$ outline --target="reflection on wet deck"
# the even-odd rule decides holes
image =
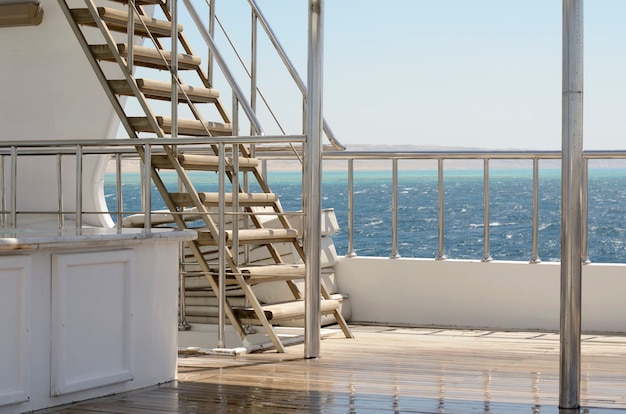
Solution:
[[[89,401],[49,412],[66,413],[289,413],[297,412],[338,413],[558,413],[558,334],[533,332],[506,332],[354,326],[355,339],[345,339],[340,332],[322,340],[322,358],[304,361],[302,345],[289,347],[286,354],[271,352],[235,356],[188,356],[179,358],[179,381],[151,389]],[[567,411],[593,414],[626,412],[626,336],[584,335],[583,340],[581,410]]]

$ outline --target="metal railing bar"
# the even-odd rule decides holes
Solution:
[[[530,263],[537,264],[541,262],[538,253],[538,240],[539,218],[539,197],[538,193],[539,185],[539,159],[535,157],[533,160],[533,198],[532,205],[533,203],[532,224],[532,254],[531,258]]]

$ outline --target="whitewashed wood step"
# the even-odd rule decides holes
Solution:
[[[182,167],[187,170],[212,171],[217,171],[219,164],[219,157],[213,155],[191,154],[180,153],[177,158]],[[168,157],[165,155],[158,154],[152,156],[152,163],[154,167],[161,169],[172,169],[174,168]],[[250,171],[255,169],[259,164],[258,160],[254,158],[239,157],[239,171]],[[233,158],[228,156],[225,160],[225,167],[226,171],[233,171]]]
[[[190,136],[227,136],[232,134],[232,126],[228,123],[194,120],[196,119],[178,119],[178,134]],[[138,132],[146,132],[151,133],[155,132],[148,118],[146,117],[128,117],[128,120],[133,129]],[[159,127],[167,134],[172,134],[172,117],[156,116],[155,119]]]
[[[180,85],[183,87],[178,89],[178,98],[179,102],[186,102],[187,96],[192,103],[215,103],[220,95],[216,89],[199,87],[190,85]],[[171,83],[167,82],[140,78],[135,80],[138,88],[147,98],[160,100],[171,101]],[[134,92],[129,84],[126,80],[111,80],[108,82],[115,94],[126,96],[134,96]]]
[[[143,5],[158,5],[165,4],[166,0],[134,0],[134,4],[142,6]],[[127,4],[128,4],[128,0],[110,0],[108,1],[113,1],[118,3]]]
[[[298,232],[294,229],[268,229],[262,228],[260,229],[245,229],[239,230],[238,235],[240,244],[265,244],[281,242],[288,242],[297,240],[298,236]],[[198,237],[197,241],[199,245],[217,245],[216,241],[208,230],[202,230],[198,231]],[[225,233],[227,245],[232,245],[233,231],[228,229]]]
[[[162,70],[168,70],[171,60],[171,52],[164,50],[157,50],[153,48],[135,45],[133,51],[135,65]],[[201,59],[196,56],[185,54],[178,54],[178,66],[179,70],[196,70],[200,67]],[[114,54],[106,43],[99,45],[91,45],[90,49],[95,58],[99,60],[115,62],[116,59]],[[128,51],[128,45],[123,43],[116,44],[117,52],[123,56],[127,55]],[[162,61],[164,57],[166,62]]]
[[[135,14],[134,21],[134,33],[139,36],[146,37],[150,34],[154,37],[171,37],[171,21],[156,19],[145,15],[140,17]],[[101,20],[105,22],[110,30],[127,33],[128,24],[128,11],[105,7],[97,7],[96,10]],[[75,8],[70,11],[76,23],[96,27],[96,23],[88,8]],[[177,28],[178,32],[182,32],[183,26],[179,24]]]
[[[278,199],[278,195],[271,193],[238,193],[238,202],[240,206],[272,206]],[[169,193],[172,200],[177,206],[184,207],[189,207],[193,205],[190,193]],[[219,193],[201,192],[197,195],[204,206],[217,206],[219,202],[220,197]],[[233,196],[234,195],[230,192],[224,194],[224,201],[227,206],[232,206]]]
[[[243,273],[246,280],[251,284],[256,284],[265,282],[280,281],[299,279],[303,279],[305,275],[305,264],[276,264],[274,265],[251,266],[245,267],[240,267],[239,270]]]
[[[262,306],[263,311],[269,322],[273,324],[303,318],[305,311],[305,301],[295,301],[266,305]],[[252,308],[236,308],[232,309],[244,324],[257,325],[261,324]],[[340,302],[336,300],[321,300],[320,305],[321,314],[324,315],[332,313],[339,308]]]

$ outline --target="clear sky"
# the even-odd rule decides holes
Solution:
[[[400,144],[533,149],[559,149],[561,145],[561,32],[562,4],[560,0],[386,0],[325,0],[325,38],[324,113],[340,141],[347,144]],[[626,0],[586,0],[585,5],[585,88],[584,149],[626,149]],[[258,0],[261,8],[304,79],[306,79],[306,48],[307,0]]]

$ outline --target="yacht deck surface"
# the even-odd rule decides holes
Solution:
[[[234,356],[196,355],[179,357],[178,381],[152,388],[83,402],[45,411],[49,413],[270,413],[274,414],[300,412],[323,413],[483,413],[626,413],[626,336],[584,335],[582,345],[581,410],[558,410],[559,337],[557,333],[407,328],[375,326],[351,326],[356,339],[345,339],[339,330],[322,341],[320,359],[303,359],[303,345],[290,346],[284,355],[272,351]]]

